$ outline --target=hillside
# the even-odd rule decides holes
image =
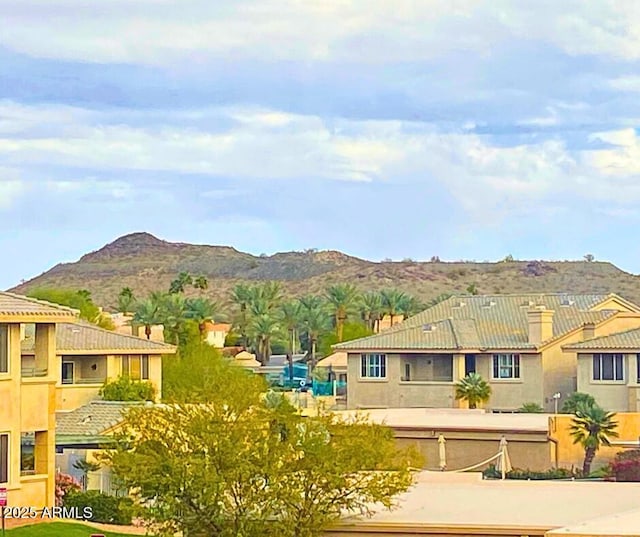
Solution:
[[[83,288],[90,290],[96,302],[108,309],[114,306],[118,292],[124,286],[130,286],[137,296],[144,296],[150,291],[165,290],[180,271],[206,276],[209,281],[208,295],[224,303],[232,286],[241,281],[279,280],[290,295],[320,293],[328,285],[340,282],[352,282],[363,290],[378,290],[389,287],[397,287],[426,301],[446,292],[463,292],[473,282],[480,294],[554,292],[599,293],[615,292],[640,304],[640,277],[622,271],[610,263],[577,261],[567,262],[521,261],[490,263],[462,262],[373,262],[352,257],[336,251],[316,251],[280,253],[270,256],[254,256],[226,246],[213,246],[166,242],[146,233],[135,233],[122,237],[73,263],[59,264],[43,274],[12,289],[19,294],[39,287]]]

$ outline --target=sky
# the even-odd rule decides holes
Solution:
[[[256,254],[312,248],[333,249],[368,259],[498,260],[510,254],[519,259],[581,259],[587,252],[633,273],[640,273],[640,249],[636,246],[640,199],[640,3],[635,0],[485,0],[13,0],[0,0],[0,288],[7,288],[63,262],[73,261],[126,233],[145,231],[169,241],[227,245]]]

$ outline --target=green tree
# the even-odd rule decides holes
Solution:
[[[293,356],[296,352],[297,333],[300,327],[302,307],[299,301],[295,299],[295,301],[286,302],[281,307],[281,316],[283,327],[287,332],[286,356],[290,372],[292,375],[293,360]]]
[[[379,332],[379,323],[383,313],[383,305],[380,293],[374,292],[368,292],[363,295],[361,305],[362,318],[368,328],[372,332]]]
[[[130,287],[123,287],[118,295],[117,307],[117,311],[126,314],[130,313],[135,310],[136,300],[133,291]]]
[[[180,345],[185,343],[188,335],[187,324],[187,299],[180,293],[168,293],[153,298],[158,304],[158,313],[164,329],[165,340],[174,344]]]
[[[50,288],[39,288],[28,293],[29,297],[72,308],[78,310],[80,318],[103,328],[110,330],[114,330],[115,326],[110,317],[104,314],[100,308],[94,303],[88,290],[77,290]]]
[[[267,365],[271,355],[271,342],[282,334],[279,319],[274,313],[271,311],[254,316],[249,327],[249,334],[254,338],[256,350],[256,359],[263,365]]]
[[[302,325],[308,341],[309,348],[308,352],[309,370],[311,374],[317,362],[317,357],[316,353],[318,340],[322,334],[330,329],[330,321],[323,306],[323,300],[319,297],[308,296],[301,299],[302,309]]]
[[[332,310],[335,321],[336,334],[338,342],[342,342],[344,325],[348,317],[349,313],[355,309],[360,299],[360,294],[356,287],[351,284],[338,284],[327,288],[325,295],[328,303]]]
[[[382,291],[381,290],[381,295],[383,306],[383,313],[389,315],[390,319],[390,325],[393,326],[395,317],[402,312],[403,304],[408,298],[405,293],[397,289],[387,289]]]
[[[597,405],[590,405],[579,402],[570,429],[570,433],[573,439],[573,444],[579,444],[585,449],[585,455],[582,472],[584,477],[590,475],[591,465],[596,453],[602,445],[607,446],[611,446],[609,437],[618,437],[616,430],[618,424],[614,419],[616,413],[608,412]]]
[[[523,403],[523,404],[518,410],[518,412],[525,413],[543,413],[544,411],[543,407],[537,403],[533,402],[529,402],[527,403]]]
[[[193,280],[193,287],[200,290],[201,291],[206,291],[208,288],[209,284],[208,279],[203,275],[202,275],[195,277]]]
[[[349,341],[374,334],[367,326],[361,323],[353,322],[354,323],[348,322],[344,324],[343,341]],[[318,348],[319,354],[325,357],[333,353],[332,346],[339,342],[334,331],[323,334],[319,337]]]
[[[466,400],[470,409],[475,409],[479,403],[484,403],[488,401],[492,392],[490,385],[477,373],[469,373],[466,377],[460,380],[455,386],[455,396],[456,400]]]
[[[565,400],[561,409],[561,413],[566,414],[575,414],[579,405],[592,406],[596,406],[596,401],[594,397],[589,394],[580,392],[574,392]]]
[[[198,328],[201,339],[204,339],[206,323],[213,321],[218,309],[218,307],[216,303],[208,299],[201,297],[193,299],[187,299],[186,301],[184,314],[186,319],[189,319],[198,324]]]
[[[247,336],[248,314],[248,309],[251,302],[251,291],[250,287],[244,284],[238,284],[232,289],[231,298],[232,303],[238,307],[239,311],[234,323],[239,332],[243,348],[246,349],[248,344]]]
[[[123,375],[112,381],[107,381],[101,388],[99,394],[105,401],[154,401],[156,397],[156,390],[152,383],[145,381],[136,381],[125,375]]]
[[[400,303],[398,311],[406,318],[410,317],[419,313],[425,309],[425,306],[416,298],[407,294],[404,299]]]
[[[478,291],[477,286],[475,283],[471,283],[466,289],[466,292],[470,294],[471,295],[478,295]]]
[[[160,305],[157,301],[150,298],[137,304],[132,320],[132,324],[144,326],[147,339],[150,339],[152,326],[159,324],[161,322]]]
[[[171,282],[169,289],[170,294],[184,293],[186,287],[193,285],[193,276],[189,273],[184,271],[179,273],[178,277]]]
[[[392,431],[381,425],[367,423],[361,416],[345,423],[330,415],[303,418],[283,398],[254,391],[250,375],[225,378],[227,386],[223,393],[209,392],[214,398],[204,405],[177,404],[146,408],[132,408],[128,413],[116,448],[105,455],[115,474],[125,487],[137,490],[142,504],[154,505],[142,511],[142,516],[155,525],[151,528],[155,535],[214,535],[219,537],[295,535],[301,537],[318,537],[346,511],[366,511],[374,502],[390,506],[394,496],[406,490],[412,482],[410,467],[419,465],[414,453],[398,451]]]

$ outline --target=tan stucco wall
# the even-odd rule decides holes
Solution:
[[[55,485],[54,481],[55,471],[54,459],[55,455],[55,367],[55,325],[38,325],[36,329],[36,361],[39,367],[48,369],[47,376],[21,379],[21,350],[20,323],[9,324],[9,353],[10,365],[8,374],[0,374],[0,433],[9,433],[9,482],[6,486],[8,490],[8,505],[42,507],[54,504]],[[40,432],[36,440],[35,454],[37,475],[31,476],[20,476],[21,433]]]
[[[636,387],[635,378],[635,369],[630,370],[631,365],[634,369],[636,365],[636,354],[630,355],[625,354],[625,381],[593,381],[593,355],[580,353],[578,356],[578,374],[577,391],[591,394],[596,400],[600,406],[610,411],[623,412],[636,409],[630,409],[629,393],[630,395],[629,384]],[[631,375],[632,382],[628,382]],[[634,389],[632,393],[636,393]]]

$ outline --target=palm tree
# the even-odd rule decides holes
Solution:
[[[473,409],[477,408],[478,403],[484,403],[488,401],[492,392],[490,385],[477,373],[469,373],[466,377],[460,380],[455,387],[455,396],[456,400],[466,400],[468,403],[469,409]]]
[[[383,306],[383,313],[390,315],[390,326],[393,326],[394,317],[401,313],[403,304],[409,297],[403,292],[397,289],[388,289],[381,291],[381,295]]]
[[[271,352],[271,343],[272,339],[278,337],[281,333],[279,322],[277,316],[267,313],[258,315],[253,318],[249,328],[250,332],[256,340],[256,359],[263,365],[268,364]]]
[[[201,292],[207,290],[208,288],[208,279],[203,275],[201,275],[193,279],[193,287],[200,290]]]
[[[425,309],[423,305],[419,300],[414,297],[409,295],[405,295],[405,298],[400,302],[399,307],[399,312],[403,315],[405,319],[419,313]]]
[[[251,299],[251,288],[244,284],[237,284],[233,289],[231,295],[231,300],[239,309],[239,314],[235,324],[236,324],[240,333],[243,349],[246,349],[247,345],[247,325],[248,321],[247,316],[247,309]]]
[[[383,309],[382,298],[380,294],[376,292],[368,292],[363,295],[361,305],[362,317],[369,330],[377,333],[379,329],[379,324]]]
[[[160,324],[161,320],[160,309],[160,303],[152,298],[151,298],[137,304],[132,321],[133,324],[142,325],[145,327],[145,334],[148,340],[150,339],[151,331],[151,327],[155,325]]]
[[[325,293],[326,298],[333,311],[335,322],[337,341],[342,343],[343,339],[343,334],[344,324],[347,319],[350,310],[355,307],[360,298],[359,292],[355,286],[351,284],[338,284],[328,288]]]
[[[300,302],[296,300],[296,301],[287,302],[282,305],[280,310],[283,324],[288,333],[287,350],[286,356],[289,367],[290,377],[293,373],[293,355],[295,354],[296,348],[297,332],[300,325],[302,308]]]
[[[570,429],[570,433],[573,438],[573,444],[581,444],[585,451],[585,455],[582,472],[585,477],[590,474],[591,466],[596,453],[602,445],[607,446],[611,446],[609,437],[618,437],[618,433],[615,430],[618,424],[614,419],[616,414],[611,412],[606,411],[597,405],[590,405],[579,402]]]
[[[198,323],[199,330],[201,339],[204,339],[206,323],[213,320],[218,310],[217,304],[203,297],[199,297],[194,299],[188,299],[186,302],[185,318],[192,320]]]
[[[183,293],[186,287],[193,284],[193,278],[188,272],[180,272],[177,278],[170,283],[169,293],[172,294]]]
[[[183,327],[187,308],[187,303],[185,297],[181,294],[172,294],[164,295],[161,300],[159,312],[169,341],[175,343],[179,342]]]
[[[117,311],[126,314],[130,313],[135,305],[136,301],[133,291],[130,287],[123,287],[118,295]]]
[[[280,282],[268,281],[261,285],[252,287],[249,291],[250,301],[257,302],[263,302],[270,311],[275,308],[281,303],[282,297],[282,288]]]
[[[329,328],[329,319],[326,313],[322,307],[322,301],[319,302],[320,306],[318,306],[318,302],[313,300],[308,300],[305,302],[313,307],[307,308],[303,306],[302,317],[302,324],[307,334],[309,345],[309,355],[310,361],[309,374],[313,373],[316,363],[316,349],[318,340],[321,334]]]

